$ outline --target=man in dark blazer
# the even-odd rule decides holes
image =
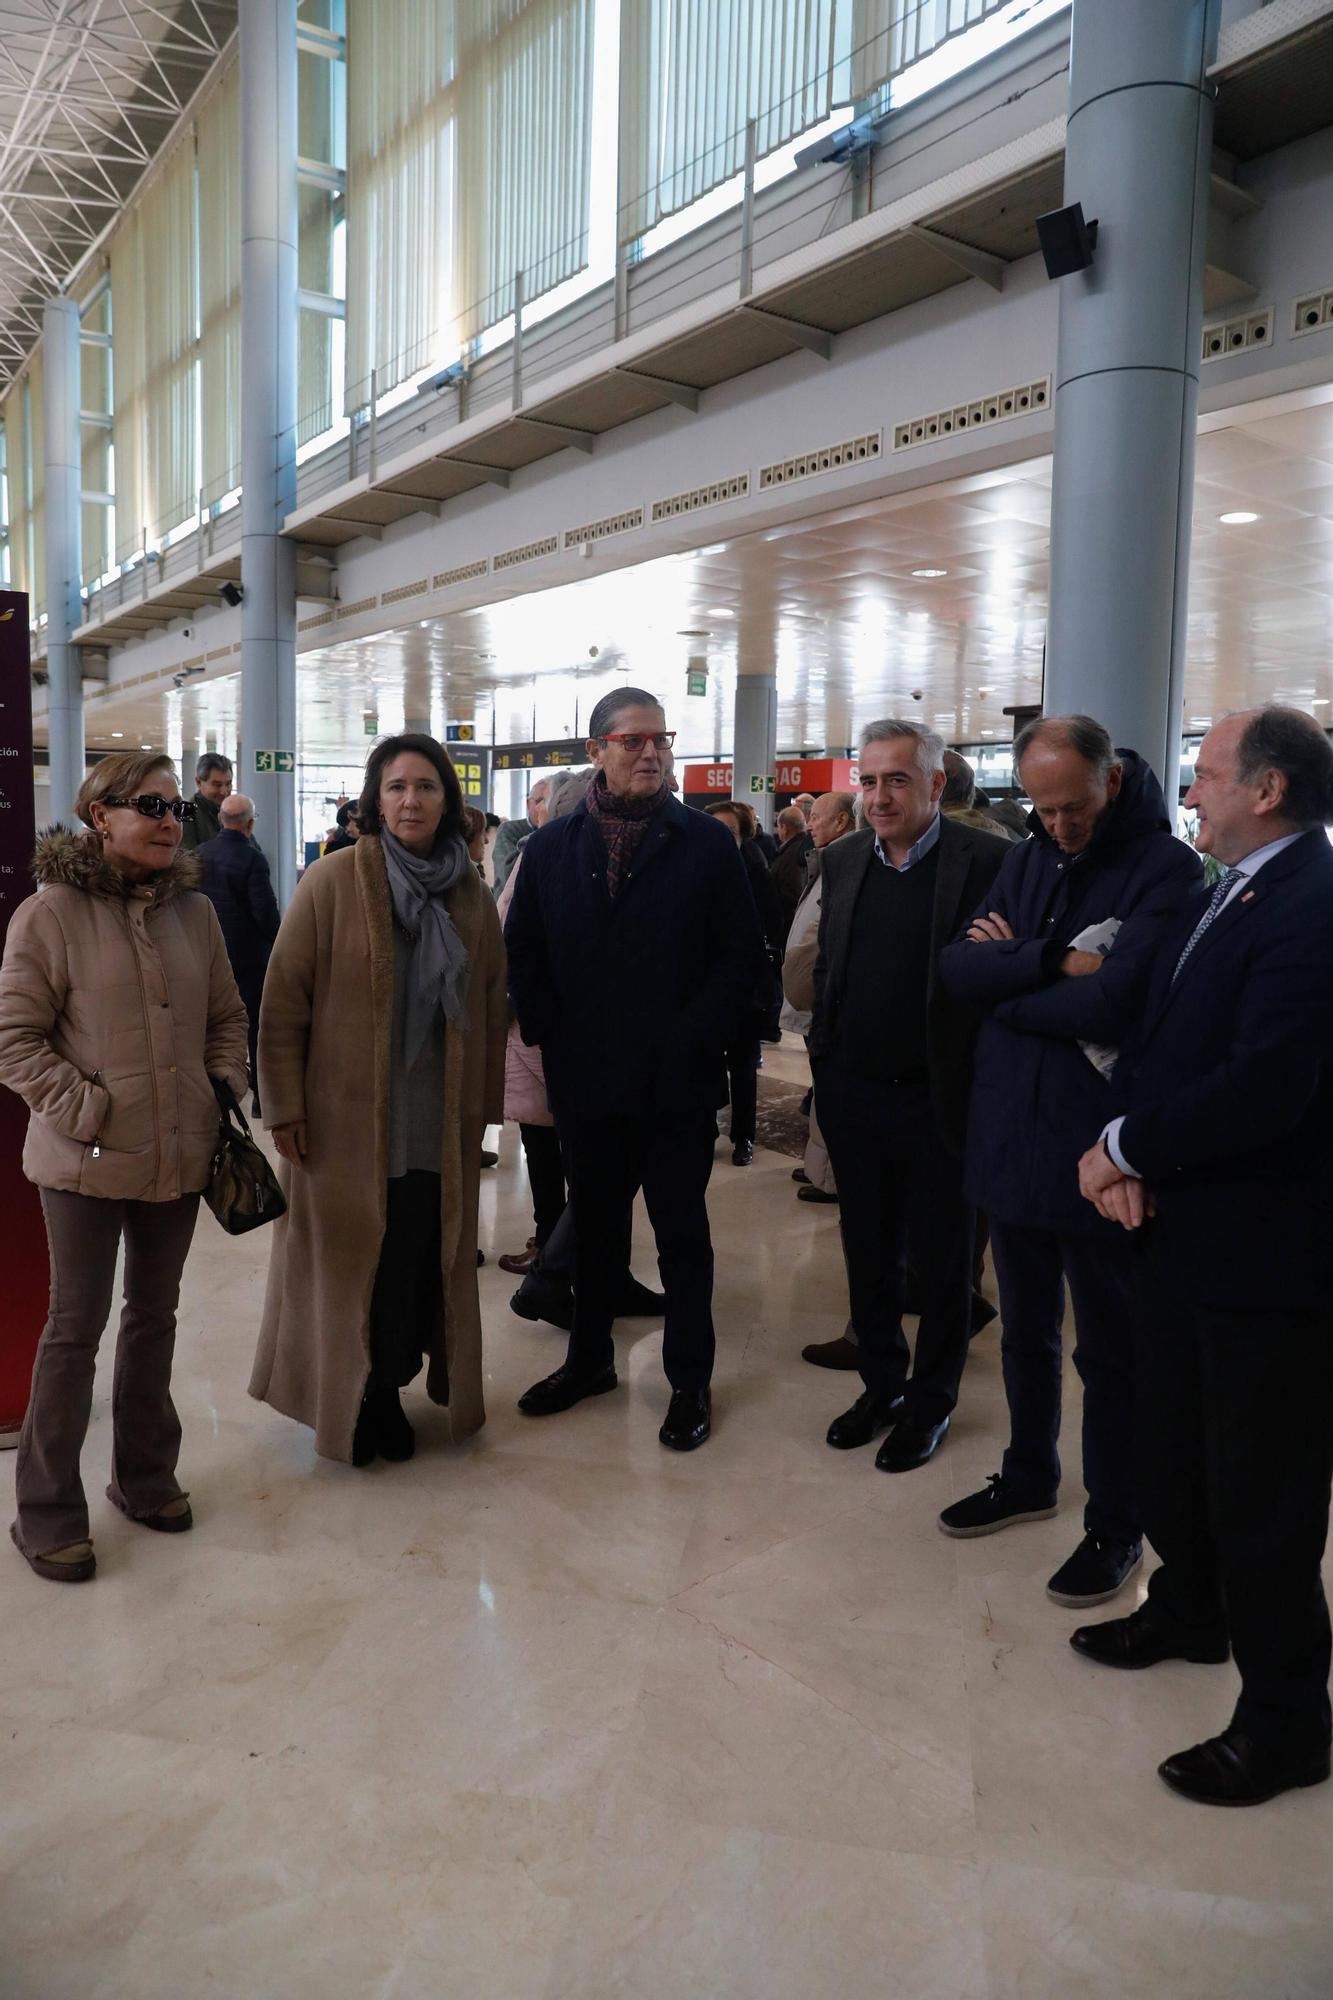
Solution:
[[[1309,715],[1276,706],[1225,719],[1204,737],[1187,802],[1199,811],[1198,847],[1224,865],[1216,883],[1196,894],[1163,941],[1127,1075],[1127,1108],[1080,1161],[1081,1189],[1105,1216],[1142,1235],[1137,1363],[1143,1524],[1161,1560],[1138,1612],[1071,1635],[1077,1652],[1103,1665],[1138,1669],[1169,1659],[1219,1663],[1233,1650],[1242,1686],[1231,1721],[1220,1735],[1168,1758],[1159,1772],[1171,1788],[1198,1802],[1244,1806],[1330,1776],[1330,1622],[1320,1578],[1333,1462],[1333,1330],[1328,1249],[1333,1193],[1333,853],[1323,828],[1333,816],[1333,748]]]
[[[624,1265],[625,1216],[641,1186],[654,1230],[666,1300],[663,1363],[673,1393],[660,1441],[673,1449],[692,1450],[710,1435],[714,1334],[711,1313],[713,1262],[706,1198],[716,1136],[716,1109],[726,1095],[724,1050],[735,1037],[765,961],[758,917],[734,838],[724,826],[672,799],[667,782],[671,742],[660,703],[644,691],[625,687],[599,701],[590,720],[589,756],[597,767],[585,801],[528,840],[506,924],[511,994],[523,1039],[542,1050],[547,1089],[568,1165],[575,1230],[575,1309],[566,1363],[519,1399],[524,1415],[550,1415],[617,1386],[612,1327]]]
[[[1008,849],[998,836],[958,825],[940,816],[944,743],[920,724],[890,719],[873,723],[862,733],[859,771],[868,829],[826,849],[810,1052],[821,1125],[840,1196],[842,1235],[864,1393],[827,1431],[834,1449],[858,1448],[889,1427],[875,1464],[884,1471],[907,1471],[928,1462],[946,1434],[957,1397],[971,1326],[974,1215],[962,1195],[962,1147],[976,1015],[949,997],[938,979],[938,956],[988,889]],[[913,1369],[902,1327],[908,1237],[922,1297]]]
[[[1116,1052],[1137,1020],[1161,935],[1203,876],[1196,854],[1178,837],[1156,776],[1134,751],[1115,749],[1103,725],[1084,715],[1041,717],[1022,730],[1013,749],[1021,784],[1034,803],[1031,838],[1009,848],[993,888],[940,961],[946,990],[984,1012],[974,1060],[964,1186],[970,1200],[989,1216],[1003,1328],[1001,1351],[1011,1430],[999,1475],[943,1510],[939,1525],[947,1535],[970,1538],[1054,1514],[1061,1471],[1062,1334],[1067,1283],[1078,1328],[1074,1359],[1082,1384],[1082,1464],[1087,1497],[1083,1538],[1046,1585],[1055,1602],[1081,1608],[1108,1600],[1142,1567],[1141,1525],[1134,1476],[1133,1342],[1135,1263],[1132,1246],[1078,1195],[1076,1162],[1119,1107],[1113,1082]]]
[[[214,905],[236,982],[249,1018],[249,1064],[253,1092],[252,1115],[260,1117],[256,1047],[260,1007],[267,964],[280,924],[280,915],[272,887],[269,863],[253,841],[255,810],[250,798],[232,793],[219,807],[219,832],[198,851],[200,886]]]
[[[231,795],[234,776],[232,762],[220,753],[208,752],[200,756],[196,765],[196,790],[193,796],[194,814],[184,825],[182,845],[188,852],[200,849],[217,837],[221,827],[220,813],[223,802]]]

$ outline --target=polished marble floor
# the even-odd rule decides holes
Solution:
[[[408,1392],[420,1447],[411,1465],[356,1471],[315,1458],[309,1436],[244,1395],[267,1252],[262,1236],[229,1241],[205,1214],[187,1274],[176,1378],[197,1527],[187,1538],[152,1538],[97,1502],[98,1580],[79,1590],[37,1582],[6,1547],[0,1562],[0,2000],[793,2000],[1066,2000],[1325,2000],[1333,1991],[1333,1789],[1296,1794],[1248,1814],[1195,1809],[1164,1791],[1155,1762],[1225,1722],[1233,1670],[1169,1665],[1137,1677],[1098,1673],[1064,1644],[1075,1618],[1044,1599],[1043,1580],[1078,1540],[1080,1495],[1071,1477],[1059,1518],[962,1545],[936,1532],[937,1510],[996,1470],[1005,1414],[994,1328],[976,1342],[953,1434],[932,1466],[906,1477],[877,1474],[870,1453],[832,1454],[822,1432],[853,1389],[799,1361],[800,1343],[838,1332],[843,1309],[835,1213],[795,1201],[789,1161],[767,1153],[741,1173],[720,1146],[713,1190],[720,1343],[713,1442],[689,1459],[661,1451],[660,1332],[644,1321],[620,1340],[621,1391],[545,1423],[519,1418],[514,1397],[561,1356],[560,1336],[512,1318],[494,1256],[483,1274],[489,1425],[461,1450],[444,1444],[445,1417]],[[505,1132],[500,1170],[484,1177],[483,1241],[493,1253],[522,1243],[526,1221],[516,1133]],[[102,1372],[85,1462],[90,1493],[106,1485],[109,1370]],[[0,1457],[0,1505],[8,1510],[13,1459]],[[654,1275],[642,1222],[635,1261]]]

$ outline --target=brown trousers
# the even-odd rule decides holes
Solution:
[[[90,1416],[98,1346],[111,1309],[116,1259],[122,1234],[125,1242],[124,1294],[113,1380],[112,1502],[133,1519],[155,1513],[182,1494],[175,1473],[182,1433],[170,1390],[181,1274],[194,1231],[200,1197],[196,1194],[167,1202],[115,1201],[44,1189],[41,1193],[52,1269],[49,1312],[35,1360],[29,1406],[20,1436],[16,1470],[16,1540],[27,1555],[42,1555],[89,1538],[89,1515],[78,1464]]]

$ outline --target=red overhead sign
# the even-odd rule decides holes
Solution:
[[[850,759],[798,758],[779,760],[774,769],[774,792],[791,797],[807,791],[817,797],[827,792],[855,790],[858,782],[856,762]],[[687,764],[684,768],[684,790],[687,796],[731,797],[734,767],[729,763]]]
[[[29,1113],[21,1100],[0,1084],[0,1353],[0,1442],[12,1442],[26,1412],[33,1361],[47,1310],[48,1274],[45,1231],[38,1192],[23,1176],[21,1158]],[[35,847],[28,596],[0,590],[0,952],[11,915],[33,890],[31,867]]]

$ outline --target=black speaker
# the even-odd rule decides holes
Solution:
[[[1048,276],[1053,279],[1088,268],[1093,261],[1098,225],[1096,219],[1085,221],[1081,202],[1037,217],[1036,225],[1040,246]]]

